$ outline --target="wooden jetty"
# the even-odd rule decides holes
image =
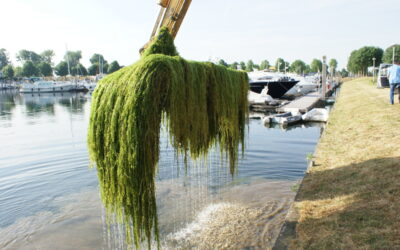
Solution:
[[[316,92],[312,92],[301,97],[289,103],[278,108],[277,109],[278,112],[299,112],[303,113],[307,112],[319,104],[321,99],[321,95],[317,90]]]

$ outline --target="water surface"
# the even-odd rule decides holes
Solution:
[[[0,92],[0,249],[7,249],[110,249],[126,247],[117,224],[111,232],[106,229],[103,210],[99,196],[96,170],[90,168],[86,143],[86,135],[90,111],[90,93],[26,94],[11,92]],[[239,162],[237,174],[231,177],[228,168],[222,167],[216,154],[211,154],[205,162],[198,162],[189,168],[177,163],[166,137],[162,138],[159,171],[157,178],[157,200],[163,248],[182,249],[191,247],[203,249],[212,248],[239,249],[245,247],[264,249],[270,247],[278,232],[294,194],[291,188],[305,174],[307,154],[313,152],[321,132],[321,125],[297,125],[288,129],[264,127],[260,120],[250,120],[245,156]],[[234,237],[239,233],[243,238]]]

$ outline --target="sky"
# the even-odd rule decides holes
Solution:
[[[272,64],[280,56],[290,63],[298,58],[309,64],[314,57],[320,59],[325,55],[329,58],[337,58],[340,68],[345,67],[351,51],[364,46],[377,46],[385,49],[391,45],[400,42],[400,0],[247,0],[193,0],[175,42],[181,56],[188,59],[202,61],[223,59],[229,63],[236,61],[247,61],[251,58],[256,64],[266,59]],[[32,50],[38,53],[48,49],[54,50],[56,54],[54,60],[57,64],[62,58],[66,50],[81,50],[83,55],[81,62],[86,66],[90,65],[89,58],[95,53],[103,54],[107,61],[117,60],[121,65],[130,65],[140,58],[138,50],[148,41],[159,10],[156,0],[0,0],[1,5],[0,24],[0,48],[6,48],[14,64],[18,65],[15,59],[15,54],[22,49]]]

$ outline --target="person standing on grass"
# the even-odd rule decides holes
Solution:
[[[393,104],[394,104],[394,92],[396,88],[400,88],[400,68],[399,61],[395,61],[393,65],[387,69],[389,82],[390,86],[390,103]],[[400,101],[400,96],[399,99]]]

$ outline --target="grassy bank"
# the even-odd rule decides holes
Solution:
[[[329,123],[316,151],[315,167],[310,169],[301,186],[295,205],[299,213],[299,219],[296,230],[296,238],[291,241],[290,249],[400,249],[400,103],[389,105],[389,89],[377,89],[368,77],[350,81],[343,84],[339,99],[331,115]]]

